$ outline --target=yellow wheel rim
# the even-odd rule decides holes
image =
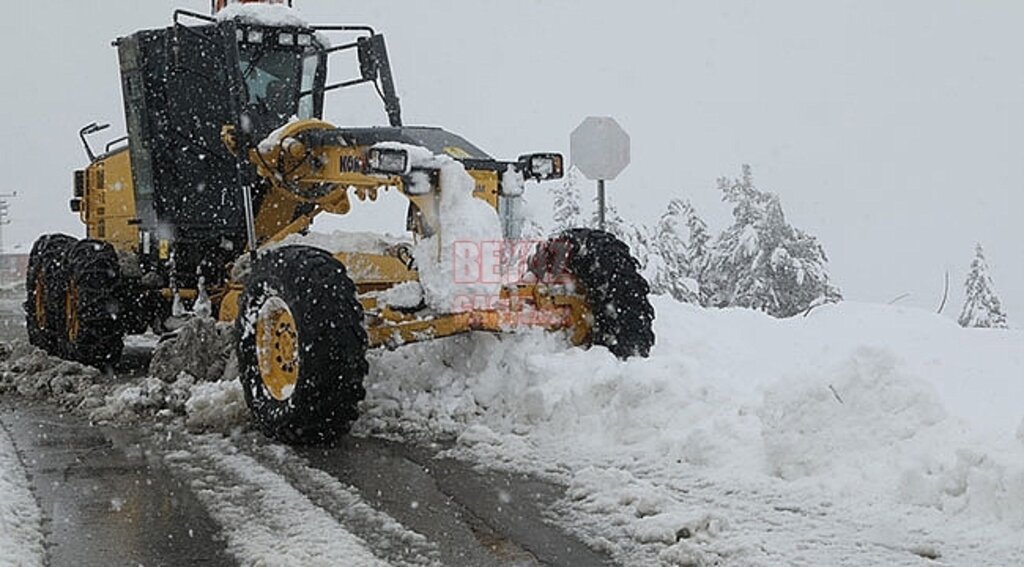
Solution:
[[[36,275],[34,283],[34,303],[36,328],[43,329],[47,327],[47,320],[45,308],[45,274],[41,269]]]
[[[73,342],[76,341],[80,330],[80,324],[78,311],[79,303],[79,291],[76,284],[73,280],[69,281],[67,291],[65,297],[65,308],[66,330],[68,339]]]
[[[257,364],[263,384],[271,396],[280,401],[288,399],[292,394],[298,378],[299,364],[298,334],[294,318],[288,306],[279,298],[273,297],[264,302],[260,309],[255,327]]]

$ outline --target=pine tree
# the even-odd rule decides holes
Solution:
[[[670,295],[678,301],[690,303],[703,303],[701,282],[708,257],[708,245],[709,237],[706,225],[689,202],[681,199],[672,199],[659,220],[654,232],[652,262],[655,257],[659,263],[650,279],[653,292]],[[684,237],[684,230],[688,233]]]
[[[561,231],[582,226],[583,215],[581,210],[580,187],[584,180],[579,170],[573,166],[566,174],[561,184],[554,188],[554,208],[553,219],[555,232]]]
[[[1001,302],[995,293],[983,249],[980,243],[975,247],[975,255],[965,282],[965,290],[966,296],[964,306],[957,322],[963,327],[1007,328],[1006,315],[1002,308]]]
[[[821,303],[841,300],[841,293],[829,281],[826,253],[816,238],[787,224],[778,195],[759,190],[754,186],[750,166],[743,165],[741,179],[720,178],[717,183],[724,200],[733,204],[734,223],[717,238],[712,248],[703,284],[707,286],[711,304],[719,307],[738,306],[762,310],[775,317],[789,317]]]

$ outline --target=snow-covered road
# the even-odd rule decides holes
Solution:
[[[602,564],[610,558],[623,565],[1024,565],[1024,432],[1024,332],[967,330],[925,311],[851,303],[818,308],[807,316],[780,321],[746,310],[705,310],[654,297],[658,343],[649,359],[618,360],[602,349],[572,349],[559,337],[537,333],[500,337],[478,333],[372,354],[367,397],[353,435],[334,448],[287,448],[250,431],[229,363],[199,380],[113,379],[20,347],[0,369],[0,389],[7,400],[41,396],[78,414],[110,422],[113,431],[137,430],[125,448],[175,480],[214,528],[210,545],[240,564],[318,564],[343,555],[356,565]],[[19,536],[18,550],[38,558],[38,509],[34,528]],[[14,471],[14,494],[25,494],[26,478],[17,461],[5,457],[1,471]],[[188,355],[214,356],[189,342]]]
[[[41,525],[41,514],[31,490],[19,456],[4,427],[0,426],[0,565],[10,565],[31,566],[44,564],[43,535]]]

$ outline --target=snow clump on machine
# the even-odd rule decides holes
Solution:
[[[385,141],[373,147],[405,150],[409,156],[412,184],[408,189],[413,195],[430,193],[429,180],[425,172],[415,170],[419,168],[439,171],[439,200],[436,210],[419,210],[429,222],[435,219],[440,231],[418,242],[413,251],[426,305],[440,312],[453,312],[485,307],[498,296],[501,287],[499,259],[486,251],[500,243],[503,237],[501,222],[495,209],[486,202],[475,197],[476,183],[460,162],[446,155],[435,155],[423,147]]]

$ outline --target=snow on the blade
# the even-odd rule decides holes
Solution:
[[[781,320],[743,309],[707,310],[655,297],[657,343],[650,358],[619,361],[604,349],[571,349],[559,337],[536,332],[500,337],[477,334],[371,354],[368,394],[357,430],[456,438],[455,454],[487,464],[550,476],[570,485],[566,501],[559,505],[556,521],[626,563],[694,564],[692,560],[740,565],[806,562],[810,564],[912,564],[934,554],[956,564],[1013,564],[1024,561],[1019,535],[1024,523],[1024,445],[1017,437],[1024,411],[1024,332],[963,330],[945,318],[922,311],[848,302],[818,307],[807,316]]]
[[[4,428],[0,426],[0,564],[7,565],[28,566],[44,565],[44,539],[41,526],[41,513],[30,488],[29,482],[15,448]]]
[[[420,284],[414,281],[400,283],[379,293],[378,292],[377,297],[380,302],[393,308],[406,309],[417,308],[423,301],[423,290]]]
[[[503,236],[501,222],[494,208],[484,201],[475,197],[476,183],[461,163],[446,155],[435,155],[425,148],[400,143],[384,142],[374,146],[389,149],[403,149],[408,152],[411,168],[439,169],[439,194],[435,210],[420,208],[429,225],[439,227],[438,232],[420,241],[413,251],[426,303],[430,307],[442,312],[451,312],[483,307],[499,294],[501,285],[499,272],[500,258],[490,253],[497,250]],[[426,193],[412,188],[413,193]]]

